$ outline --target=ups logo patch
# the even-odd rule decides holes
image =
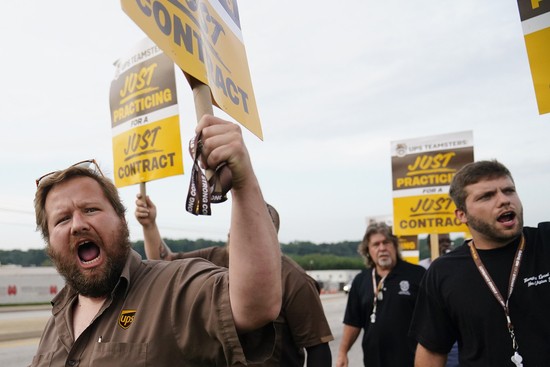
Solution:
[[[135,318],[136,310],[122,310],[118,320],[118,325],[124,329],[128,329],[134,320]]]

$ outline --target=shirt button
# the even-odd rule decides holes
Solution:
[[[75,366],[79,363],[78,362],[77,360],[70,359],[72,360],[70,360],[67,362],[68,366],[74,367]]]

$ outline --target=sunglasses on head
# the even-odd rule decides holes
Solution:
[[[87,159],[89,160],[85,160],[75,163],[67,168],[76,167],[86,168],[97,171],[101,176],[104,176],[96,160],[94,159]],[[43,179],[44,179],[50,176],[55,173],[59,172],[59,170],[55,171],[53,171],[43,175],[37,179],[36,180],[36,186],[39,187],[39,186]]]

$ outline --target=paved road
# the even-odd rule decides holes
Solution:
[[[25,311],[4,309],[0,313],[0,366],[5,367],[20,367],[29,365],[36,350],[39,340],[40,333],[49,316],[49,310],[37,310],[33,308]],[[333,357],[333,367],[334,365],[338,348],[342,334],[342,319],[347,299],[346,295],[342,293],[322,295],[323,306],[333,334],[335,339],[330,345]],[[362,367],[362,353],[360,345],[360,340],[359,338],[349,353],[350,367]],[[15,338],[15,340],[9,340]]]
[[[12,307],[4,307],[0,308],[0,366],[5,367],[19,367],[29,365],[36,350],[41,332],[51,313],[48,305],[44,306]]]
[[[338,293],[333,295],[323,295],[322,298],[323,305],[327,319],[330,325],[332,333],[335,339],[329,344],[332,354],[332,365],[335,366],[336,359],[343,331],[343,326],[342,322],[347,300],[347,295],[343,293]],[[348,353],[349,367],[363,367],[363,358],[361,344],[362,333]]]

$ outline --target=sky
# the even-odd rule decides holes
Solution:
[[[525,211],[525,223],[529,226],[548,219],[550,170],[550,114],[539,116],[516,0],[388,1],[359,0],[306,2],[283,0],[239,0],[239,8],[245,47],[265,141],[242,129],[265,199],[277,208],[281,217],[280,242],[302,241],[325,243],[361,240],[368,217],[392,215],[391,166],[390,142],[464,131],[473,131],[475,160],[497,158],[512,171]],[[36,177],[87,158],[97,159],[106,175],[112,178],[113,166],[109,90],[115,72],[113,63],[146,36],[122,10],[119,1],[100,1],[84,4],[66,0],[51,2],[31,0],[10,3],[0,14],[0,37],[3,47],[2,65],[0,170],[2,183],[0,194],[0,250],[43,248],[44,243],[35,227],[33,203]],[[160,210],[157,219],[163,238],[225,240],[229,226],[230,202],[212,205],[212,217],[193,216],[184,209],[192,164],[190,156],[184,152],[184,174],[147,183],[147,192]],[[194,136],[196,121],[191,90],[181,74],[177,77],[182,145]],[[126,207],[132,241],[144,238],[133,214],[138,185],[119,189]],[[215,108],[215,115],[233,120]]]

